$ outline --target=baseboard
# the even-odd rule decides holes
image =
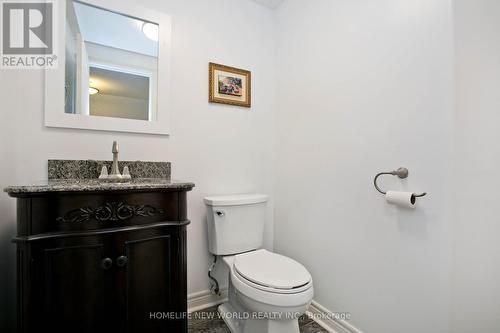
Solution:
[[[318,324],[331,333],[364,333],[350,324],[345,320],[335,318],[330,311],[313,300],[307,312]],[[193,293],[188,295],[188,312],[190,313],[208,308],[217,305],[221,304],[227,301],[228,293],[227,289],[223,289],[220,296],[214,295],[208,290]]]
[[[332,314],[333,313],[318,303],[313,300],[307,312],[318,324],[331,333],[363,333],[361,331],[350,324],[345,320],[340,319],[336,319]]]
[[[205,309],[212,306],[218,305],[227,301],[228,294],[227,289],[223,289],[220,296],[214,295],[208,290],[198,292],[194,293],[188,295],[188,311],[189,313]]]

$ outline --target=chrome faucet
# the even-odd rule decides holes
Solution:
[[[117,141],[113,141],[112,152],[113,156],[113,160],[111,168],[111,172],[110,176],[117,176],[117,175],[121,176],[118,165],[118,157],[119,149]]]
[[[113,156],[113,160],[111,168],[111,173],[109,174],[106,166],[103,166],[99,178],[101,180],[112,182],[125,182],[130,180],[131,176],[127,165],[123,169],[123,174],[121,174],[119,170],[118,161],[119,147],[117,141],[113,141],[112,152]]]

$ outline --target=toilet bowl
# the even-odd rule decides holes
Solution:
[[[311,275],[304,266],[291,258],[262,249],[266,196],[257,194],[242,195],[214,196],[204,198],[208,208],[207,220],[209,235],[209,248],[211,253],[221,256],[229,272],[228,302],[219,306],[219,312],[232,333],[299,333],[298,317],[305,313],[313,298],[313,284]]]
[[[298,323],[298,317],[305,313],[313,297],[313,290],[312,279],[308,271],[299,263],[284,256],[261,249],[237,255],[223,257],[223,261],[229,270],[230,281],[229,302],[218,307],[222,316],[233,332],[240,333],[260,332],[267,333],[290,333],[299,332]]]

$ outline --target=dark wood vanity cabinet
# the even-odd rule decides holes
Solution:
[[[186,215],[186,189],[180,190],[145,191],[129,192],[117,191],[89,193],[32,193],[14,194],[18,202],[18,236],[13,240],[17,243],[18,305],[18,332],[50,331],[56,332],[116,332],[187,332],[186,241],[186,226],[189,222]]]

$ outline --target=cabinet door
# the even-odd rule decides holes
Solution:
[[[32,260],[33,267],[32,292],[34,296],[34,311],[38,311],[38,320],[28,324],[32,329],[27,331],[33,331],[41,329],[53,332],[76,332],[89,333],[112,327],[112,323],[116,321],[117,315],[111,306],[112,300],[110,294],[112,288],[114,269],[110,262],[109,251],[106,238],[95,237],[75,237],[41,242],[33,245],[34,254]]]
[[[178,227],[169,227],[118,235],[117,268],[123,271],[118,276],[118,284],[124,286],[123,301],[125,308],[127,327],[126,332],[186,332],[185,308],[183,302],[179,303],[179,298],[186,299],[185,283],[179,283],[185,279],[180,260],[180,248]],[[159,319],[157,313],[162,313]],[[173,311],[176,315],[172,316]]]

